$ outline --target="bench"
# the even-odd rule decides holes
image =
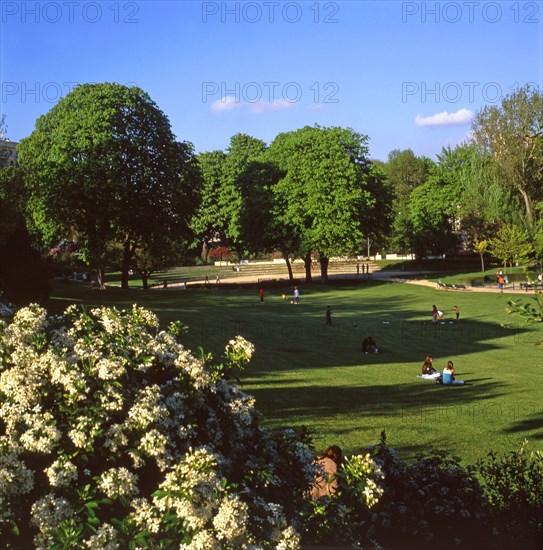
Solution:
[[[446,283],[442,283],[440,280],[437,284],[438,286],[438,288],[446,290],[452,290],[454,289],[454,285]]]
[[[461,284],[450,284],[439,281],[437,284],[439,289],[450,290],[466,290],[466,286]]]
[[[539,289],[543,289],[543,283],[539,283],[521,282],[520,284],[520,288],[525,290],[526,291],[533,289],[535,290]]]

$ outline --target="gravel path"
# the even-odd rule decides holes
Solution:
[[[373,280],[412,284],[438,289],[436,282],[425,279],[415,278],[410,278],[410,276],[420,276],[421,272],[383,271],[376,271],[370,274]],[[495,286],[491,287],[468,287],[464,290],[450,290],[450,292],[478,292],[497,293],[502,292],[514,294],[529,294],[530,292],[516,288],[506,288],[502,291]],[[237,284],[258,283],[260,277],[256,275],[236,275],[238,276],[221,278],[221,284]],[[340,279],[356,279],[363,280],[368,277],[364,274],[357,275],[351,272],[345,272],[343,273],[334,273],[329,275],[329,280]],[[288,277],[279,277],[265,277],[264,280],[271,280],[282,281],[288,285]],[[187,283],[187,286],[196,285],[200,286],[203,283],[192,281]],[[180,282],[179,284],[169,284],[170,288],[182,286]],[[431,275],[433,272],[422,272],[423,275]],[[313,280],[319,280],[320,276],[314,275]],[[216,285],[215,281],[210,281],[210,286]]]

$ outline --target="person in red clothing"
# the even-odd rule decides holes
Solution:
[[[260,288],[259,293],[259,295],[261,303],[265,302],[264,301],[264,292],[262,288]]]

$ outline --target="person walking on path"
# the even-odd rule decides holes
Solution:
[[[299,289],[296,287],[295,286],[294,293],[294,302],[295,304],[299,304],[299,300],[300,294]]]
[[[260,288],[259,291],[260,302],[263,303],[264,301],[264,292],[262,288]]]
[[[327,325],[332,326],[332,310],[330,305],[328,305],[326,309],[325,316],[325,325]]]
[[[216,284],[220,284],[221,283],[220,276],[218,273],[216,276]]]

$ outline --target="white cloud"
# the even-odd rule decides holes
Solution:
[[[225,96],[215,101],[211,105],[210,110],[213,112],[222,112],[241,107],[242,106],[242,102],[236,100],[236,96]]]
[[[282,99],[281,100],[267,101],[261,101],[255,102],[250,104],[250,109],[252,113],[259,114],[267,113],[285,109],[290,108],[295,103]]]
[[[285,100],[264,101],[260,100],[255,102],[251,102],[240,100],[234,96],[225,96],[211,103],[210,109],[212,112],[219,113],[235,109],[243,109],[253,114],[262,114],[274,112],[289,108],[296,103]]]
[[[473,116],[473,111],[463,108],[455,112],[451,113],[444,111],[430,116],[424,117],[418,114],[417,115],[415,121],[416,125],[421,127],[428,126],[439,126],[460,125],[469,124]]]

